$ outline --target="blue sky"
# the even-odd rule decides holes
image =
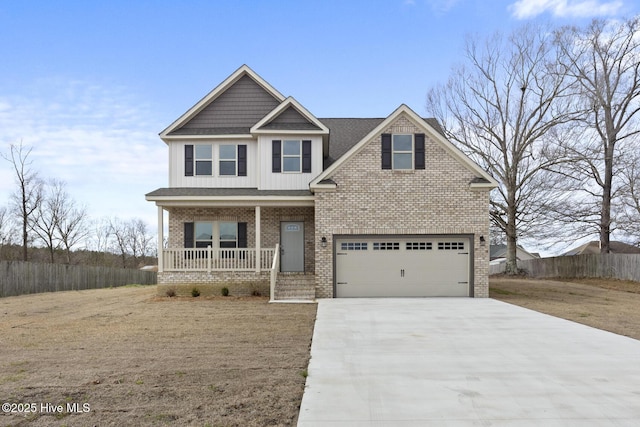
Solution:
[[[268,1],[264,0],[178,1],[64,1],[0,0],[0,150],[7,152],[9,144],[22,140],[32,151],[33,168],[43,177],[66,180],[71,196],[88,207],[91,217],[144,218],[155,231],[156,208],[144,200],[144,194],[167,184],[167,149],[157,134],[244,63],[248,65],[284,95],[294,97],[317,117],[385,117],[402,103],[425,115],[424,100],[429,87],[446,80],[451,66],[460,61],[465,36],[482,37],[490,33],[509,30],[530,20],[541,20],[555,25],[587,23],[593,17],[621,18],[640,13],[636,0],[472,0]],[[14,186],[9,163],[0,162],[0,206],[6,206]]]

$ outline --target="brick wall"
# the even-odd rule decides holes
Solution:
[[[270,290],[270,272],[264,271],[259,273],[246,271],[236,272],[222,271],[224,272],[215,272],[193,271],[191,272],[158,272],[158,280],[157,293],[160,297],[166,295],[167,290],[172,289],[180,296],[190,296],[192,288],[197,288],[203,296],[207,296],[212,295],[217,296],[221,295],[221,289],[226,286],[232,296],[248,296],[258,293],[264,296],[269,296]]]
[[[483,235],[488,241],[489,231],[489,195],[487,190],[470,190],[469,183],[476,176],[427,135],[425,143],[426,159],[426,170],[397,171],[381,169],[381,139],[379,135],[348,161],[330,177],[337,185],[337,190],[330,192],[316,192],[315,232],[319,240],[323,235],[329,241],[324,249],[316,240],[316,297],[333,297],[333,234],[474,234],[474,296],[479,297],[488,297],[488,271],[489,259],[488,246],[479,246],[479,236]],[[424,133],[424,129],[416,126],[406,115],[402,115],[381,133]]]

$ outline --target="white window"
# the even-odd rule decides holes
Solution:
[[[219,175],[224,176],[237,176],[237,145],[219,145]]]
[[[301,172],[301,159],[302,155],[301,148],[301,140],[283,140],[282,161],[282,171],[286,173],[287,172]]]
[[[400,170],[408,170],[413,169],[413,135],[409,134],[394,134],[392,138],[392,153],[393,169]]]
[[[195,145],[195,175],[212,175],[212,145]]]
[[[194,226],[195,242],[195,248],[204,248],[212,246],[213,240],[213,229],[214,223],[210,222],[196,222]]]
[[[238,238],[238,226],[237,222],[219,222],[219,248],[237,248]]]

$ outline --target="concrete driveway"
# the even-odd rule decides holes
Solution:
[[[491,299],[434,298],[430,299],[336,299],[319,301],[307,381],[297,426],[640,426],[640,341],[610,333]]]

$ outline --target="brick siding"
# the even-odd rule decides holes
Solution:
[[[381,169],[381,136],[377,136],[337,170],[330,178],[338,185],[334,192],[316,192],[315,232],[319,239],[327,237],[326,249],[316,240],[316,297],[333,297],[333,235],[364,234],[472,234],[474,249],[474,279],[473,288],[475,297],[488,297],[489,245],[480,246],[479,236],[489,237],[489,192],[485,190],[470,190],[469,183],[476,176],[427,135],[425,143],[426,170],[397,171]],[[404,113],[381,133],[424,133],[424,129],[417,126]]]

